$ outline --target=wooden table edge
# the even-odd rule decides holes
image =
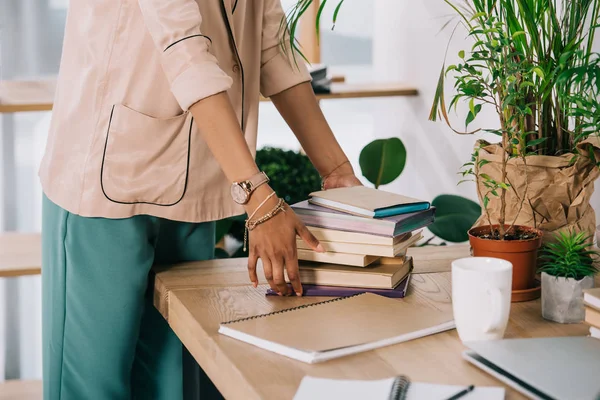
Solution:
[[[252,382],[247,379],[245,375],[229,357],[215,342],[213,336],[207,332],[200,326],[194,330],[202,336],[199,339],[198,334],[192,334],[191,329],[185,324],[178,324],[178,315],[187,314],[187,318],[181,317],[184,320],[193,320],[194,324],[198,324],[189,311],[179,300],[176,295],[170,296],[168,304],[169,325],[180,339],[182,343],[190,343],[194,340],[201,340],[204,342],[202,346],[191,346],[187,349],[225,398],[236,397],[234,393],[229,392],[233,390],[240,393],[240,385],[244,385],[241,391],[244,399],[255,399],[260,400],[263,398],[255,390]],[[180,291],[184,291],[187,289],[176,289],[168,292],[171,294],[175,294]],[[235,384],[232,384],[232,373],[237,379],[234,380]],[[224,374],[222,370],[229,370],[229,374]],[[229,286],[221,286],[225,288]],[[202,352],[198,350],[202,348]]]
[[[14,278],[23,276],[27,276],[40,275],[41,273],[41,267],[25,267],[27,268],[20,269],[2,270],[0,267],[0,278]]]

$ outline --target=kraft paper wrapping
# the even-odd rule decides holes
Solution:
[[[516,224],[535,227],[545,232],[544,241],[551,239],[557,232],[565,230],[584,231],[593,239],[596,223],[595,213],[590,204],[590,199],[594,189],[594,182],[600,174],[600,170],[595,164],[595,160],[600,161],[600,137],[595,136],[582,141],[577,147],[580,155],[572,164],[573,154],[569,153],[559,156],[527,156],[525,166],[523,160],[515,158],[509,160],[507,166],[507,182],[512,186],[506,193],[506,224],[512,224],[517,214]],[[484,173],[501,182],[502,154],[503,150],[500,145],[479,141],[476,146],[480,147],[479,158],[490,161],[480,168],[480,173]],[[501,205],[500,198],[490,194],[488,208],[493,224],[498,224]],[[483,179],[478,179],[478,195],[481,205],[487,189],[483,184]],[[488,225],[488,219],[483,209],[482,216],[476,221],[475,226]],[[519,214],[520,199],[526,190],[526,176],[529,186],[522,209]]]

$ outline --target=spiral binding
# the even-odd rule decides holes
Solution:
[[[390,395],[389,400],[405,400],[410,385],[410,381],[407,377],[402,375],[402,376],[397,377],[394,381]]]
[[[284,313],[301,309],[309,308],[315,306],[331,303],[350,298],[360,296],[366,293],[358,293],[351,295],[332,299],[320,302],[309,304],[304,305],[282,310],[276,311],[269,313],[256,315],[256,316],[247,317],[222,323],[222,325],[226,325],[239,322],[261,318],[265,317]]]

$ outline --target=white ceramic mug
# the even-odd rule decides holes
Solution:
[[[456,260],[452,262],[452,298],[455,323],[460,339],[464,342],[483,340],[493,340],[503,338],[508,321],[511,302],[512,270],[512,263],[501,259],[485,257],[470,257]]]

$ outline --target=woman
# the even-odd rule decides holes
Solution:
[[[176,399],[182,397],[182,345],[152,305],[147,276],[153,264],[210,259],[214,252],[214,220],[248,212],[250,219],[248,272],[250,281],[257,286],[256,262],[260,257],[268,284],[282,295],[290,294],[284,280],[285,267],[296,294],[302,295],[294,237],[299,234],[316,252],[324,250],[291,210],[277,198],[253,160],[256,142],[259,93],[271,98],[323,178],[325,189],[360,184],[318,107],[305,65],[293,62],[279,44],[280,24],[284,15],[278,0],[80,0],[71,2],[51,129],[40,173],[44,192],[43,217],[43,287],[44,399]]]

